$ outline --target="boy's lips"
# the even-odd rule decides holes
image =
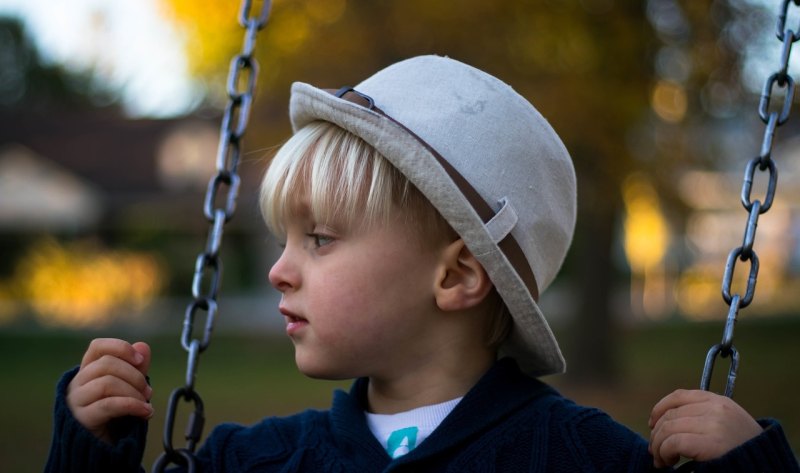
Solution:
[[[308,320],[290,311],[284,307],[279,307],[279,310],[284,317],[286,324],[286,333],[290,336],[307,325],[308,325]]]

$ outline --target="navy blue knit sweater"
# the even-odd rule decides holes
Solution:
[[[330,411],[309,410],[286,418],[268,418],[250,427],[228,424],[217,426],[198,453],[198,467],[201,472],[460,472],[641,472],[654,471],[645,440],[599,410],[578,406],[541,382],[522,374],[514,361],[507,359],[498,362],[463,399],[435,431],[415,449],[393,461],[368,429],[364,413],[368,380],[357,379],[349,394],[337,390]],[[74,370],[64,376],[58,386],[55,414],[54,435],[46,472],[139,472],[147,424],[131,417],[118,426],[121,438],[113,447],[98,440],[74,419],[65,403],[66,386],[75,374]],[[779,424],[770,420],[760,422],[765,429],[762,434],[714,461],[698,464],[695,472],[800,472],[799,468]]]

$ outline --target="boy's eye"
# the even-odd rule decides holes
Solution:
[[[309,233],[308,236],[313,240],[315,247],[321,247],[329,244],[335,241],[333,237],[318,233]]]

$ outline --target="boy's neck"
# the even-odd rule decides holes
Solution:
[[[477,350],[466,356],[453,356],[446,360],[436,360],[439,362],[417,365],[413,370],[390,377],[370,376],[367,394],[369,412],[379,414],[393,414],[421,407],[440,403],[463,396],[471,389],[493,364],[497,354],[491,351]]]

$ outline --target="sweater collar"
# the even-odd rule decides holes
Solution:
[[[412,462],[457,445],[499,423],[536,397],[556,392],[541,382],[522,373],[514,359],[505,358],[498,361],[488,370],[430,436],[414,450],[394,461],[398,463]],[[369,430],[364,415],[367,404],[368,378],[359,378],[354,383],[349,394],[340,391],[336,393],[331,412],[332,425],[340,447],[370,458],[369,463],[380,459],[383,465],[392,461]]]

